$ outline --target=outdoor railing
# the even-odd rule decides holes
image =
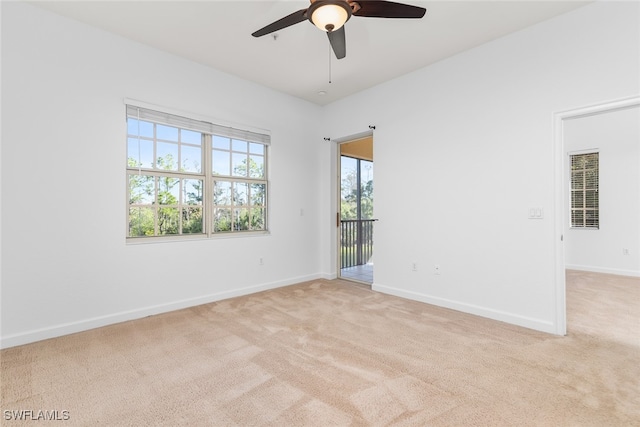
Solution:
[[[341,264],[340,268],[345,268],[359,265],[363,265],[367,263],[373,254],[373,223],[377,220],[372,219],[368,220],[340,220],[341,231],[340,235],[341,239]]]

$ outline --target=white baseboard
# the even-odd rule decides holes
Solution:
[[[324,278],[324,274],[309,275],[290,278],[285,280],[261,284],[182,300],[153,306],[85,319],[74,322],[65,323],[6,336],[0,337],[0,349],[8,348],[84,331],[110,325],[200,305],[286,286],[298,283]]]
[[[634,270],[615,269],[611,268],[594,266],[572,265],[567,264],[564,268],[571,270],[575,270],[616,275],[636,277],[640,277],[640,271]]]
[[[539,331],[557,335],[556,325],[552,322],[540,319],[531,318],[511,313],[446,299],[387,286],[374,283],[372,286],[372,290],[392,295],[454,310],[487,318]]]

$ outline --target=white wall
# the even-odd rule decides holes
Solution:
[[[570,152],[595,149],[599,152],[599,173],[600,225],[599,229],[575,229],[567,228],[565,250],[567,268],[635,276],[640,276],[640,107],[635,107],[567,120],[563,124],[565,152]],[[565,208],[569,213],[569,177],[567,172],[565,187],[567,204]],[[627,249],[627,255],[624,254],[623,249]]]
[[[1,328],[2,346],[6,347],[177,308],[319,277],[321,233],[319,207],[321,137],[315,120],[321,108],[50,13],[21,2],[2,2],[2,241]],[[175,243],[127,245],[125,241],[126,220],[125,173],[126,159],[124,97],[207,117],[221,124],[237,124],[269,131],[272,135],[270,212],[271,235],[265,237],[214,239]],[[259,266],[261,256],[265,265]]]
[[[562,320],[557,317],[555,250],[557,236],[554,230],[555,192],[563,183],[554,182],[555,162],[553,116],[555,112],[639,94],[640,90],[640,5],[636,2],[598,2],[497,40],[333,104],[326,111],[327,131],[333,138],[365,131],[370,124],[376,125],[374,136],[374,157],[376,164],[375,216],[380,219],[375,228],[375,264],[374,289],[554,333],[563,333]],[[544,219],[527,219],[530,207],[543,208]],[[330,189],[336,185],[333,172],[325,178]],[[434,276],[433,267],[438,263],[442,274]],[[415,261],[419,271],[410,271]]]

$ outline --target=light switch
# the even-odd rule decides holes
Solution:
[[[543,208],[533,207],[534,208],[529,208],[529,219],[543,219],[544,217],[544,213]]]

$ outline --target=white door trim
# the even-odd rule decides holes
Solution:
[[[559,335],[566,335],[567,331],[566,312],[566,291],[565,268],[565,258],[563,236],[565,232],[566,220],[566,210],[564,188],[565,167],[564,144],[564,120],[571,119],[633,107],[640,106],[640,95],[577,108],[554,113],[553,120],[554,144],[554,163],[555,175],[554,179],[555,193],[554,201],[555,205],[554,231],[555,241],[554,249],[555,261],[555,301],[556,309],[555,322],[556,328],[555,333]]]

